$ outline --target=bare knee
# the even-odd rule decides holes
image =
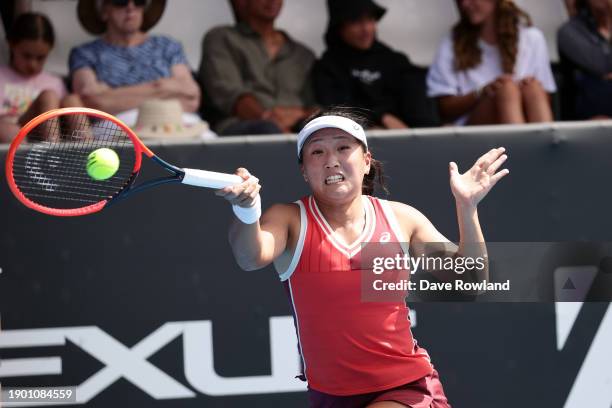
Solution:
[[[77,94],[70,94],[61,99],[61,107],[80,107],[84,106],[81,97]]]
[[[520,90],[523,102],[527,104],[531,102],[536,101],[546,100],[548,95],[538,80],[532,78],[527,80],[521,81],[520,86]]]
[[[35,102],[40,111],[47,111],[53,109],[57,109],[60,105],[60,99],[56,92],[52,90],[43,90],[36,99]]]
[[[503,78],[499,79],[493,96],[497,114],[498,123],[524,123],[525,121],[520,89],[518,84],[509,76],[504,76]]]
[[[520,103],[521,99],[521,90],[518,84],[509,78],[505,77],[499,81],[499,84],[495,92],[495,99],[498,105],[512,104]]]
[[[536,78],[526,78],[520,82],[522,101],[526,116],[529,122],[549,122],[553,120],[553,116],[549,96],[547,92]]]

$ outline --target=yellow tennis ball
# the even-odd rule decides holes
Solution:
[[[88,175],[95,180],[106,180],[112,177],[117,171],[119,167],[120,161],[118,156],[114,150],[107,148],[102,148],[95,150],[89,154],[86,167]]]

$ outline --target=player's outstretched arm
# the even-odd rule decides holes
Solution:
[[[471,168],[461,175],[455,162],[449,163],[450,186],[455,199],[460,239],[458,251],[461,256],[473,258],[482,258],[487,259],[487,251],[484,238],[478,217],[477,206],[499,180],[510,173],[508,169],[499,170],[508,157],[505,153],[505,148],[501,147],[492,149],[480,157]],[[487,266],[482,272],[478,279],[488,279],[488,261]]]
[[[253,176],[244,168],[240,168],[235,172],[246,181],[238,185],[230,186],[216,191],[216,195],[223,197],[233,205],[235,216],[229,230],[229,241],[238,265],[245,270],[254,270],[262,268],[268,265],[284,251],[287,245],[289,227],[292,217],[299,216],[291,204],[277,204],[272,206],[260,217],[261,200],[259,194],[261,187],[257,178]]]
[[[410,247],[420,251],[421,249],[425,251],[424,255],[432,255],[429,251],[437,252],[441,251],[450,256],[459,256],[477,258],[487,256],[485,241],[478,218],[477,207],[479,203],[499,180],[510,172],[506,169],[498,171],[501,166],[507,159],[504,148],[491,149],[492,150],[481,156],[471,168],[463,174],[459,173],[457,166],[454,162],[449,163],[450,186],[455,199],[460,238],[459,247],[453,244],[435,228],[428,218],[416,209],[401,203],[391,202],[392,207],[405,234],[410,239]],[[488,279],[488,267],[479,275],[477,280]],[[439,275],[443,280],[449,276]],[[431,271],[435,276],[437,271]],[[442,245],[431,245],[436,243]],[[418,253],[412,255],[422,255]]]
[[[470,169],[463,174],[459,173],[457,165],[453,162],[449,163],[450,182],[451,190],[455,198],[460,236],[460,252],[466,244],[485,242],[478,218],[477,206],[499,180],[508,174],[509,170],[505,169],[498,171],[508,157],[505,153],[505,148],[500,147],[491,150],[480,157]]]

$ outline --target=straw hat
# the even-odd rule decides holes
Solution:
[[[207,123],[201,120],[194,123],[186,123],[183,119],[183,112],[182,107],[179,101],[175,99],[162,100],[156,99],[145,101],[138,109],[138,117],[134,129],[135,133],[143,139],[199,138],[208,128]]]
[[[81,24],[85,30],[92,34],[97,35],[103,34],[106,30],[106,24],[101,18],[99,10],[100,0],[79,0],[78,2],[77,11],[78,17]],[[151,0],[145,10],[143,17],[142,31],[147,31],[153,27],[160,19],[164,11],[166,4],[166,0]]]

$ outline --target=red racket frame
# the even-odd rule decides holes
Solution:
[[[23,126],[11,144],[6,158],[5,169],[8,184],[10,189],[18,200],[26,206],[32,209],[49,215],[58,216],[76,216],[85,215],[97,212],[104,208],[109,201],[108,199],[103,200],[85,207],[70,209],[57,209],[44,206],[34,202],[27,198],[17,185],[13,175],[13,161],[18,147],[32,130],[45,121],[62,116],[82,114],[95,117],[113,122],[123,130],[124,130],[132,142],[134,148],[135,160],[131,179],[135,179],[135,174],[140,171],[142,160],[142,153],[151,159],[157,156],[147,147],[142,142],[132,130],[120,120],[112,115],[101,111],[87,108],[62,108],[46,112],[36,117]]]

